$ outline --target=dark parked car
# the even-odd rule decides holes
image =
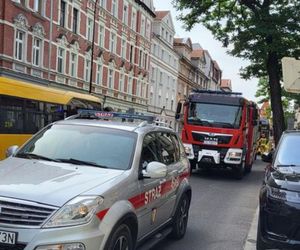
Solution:
[[[263,157],[263,160],[270,163],[266,169],[263,185],[260,192],[260,208],[257,235],[257,250],[268,249],[287,249],[300,249],[300,131],[290,131],[284,133],[280,141],[278,146],[273,155]]]

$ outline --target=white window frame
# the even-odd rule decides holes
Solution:
[[[77,78],[78,64],[78,55],[74,52],[70,52],[70,76],[76,78]],[[74,60],[73,61],[73,56],[76,56],[74,58],[76,59]],[[73,71],[75,72],[72,72]]]
[[[137,11],[133,8],[132,8],[131,23],[131,28],[133,31],[137,31],[136,30],[137,24],[136,26],[137,22]]]
[[[114,70],[112,67],[109,67],[108,70],[108,81],[107,85],[108,89],[113,90],[114,88],[115,71]]]
[[[17,29],[15,33],[15,50],[14,57],[16,60],[24,62],[26,57],[26,52],[25,54],[26,48],[26,32],[22,30]],[[22,34],[23,35],[22,40],[20,40],[18,34]],[[21,55],[19,50],[20,48],[19,44],[20,46],[21,44],[22,50]]]
[[[123,4],[123,15],[122,22],[126,25],[128,25],[128,20],[129,6],[127,1],[124,1]]]
[[[137,80],[136,95],[137,97],[141,97],[141,79],[139,79]]]
[[[37,67],[41,67],[42,61],[43,42],[42,39],[35,37],[33,37],[32,50],[32,64]],[[39,56],[37,64],[36,62],[36,54],[38,51],[38,56]],[[37,46],[36,45],[35,41],[39,41],[39,47]]]
[[[132,95],[133,79],[133,77],[131,73],[128,77],[127,88],[127,93],[130,95]]]
[[[106,8],[106,0],[99,0],[99,3],[100,7],[105,8]]]
[[[117,0],[112,0],[111,11],[112,16],[115,16],[113,17],[118,18],[118,5]]]
[[[84,79],[86,82],[90,82],[90,78],[91,66],[91,59],[88,55],[88,57],[85,57],[85,62],[84,75]]]
[[[93,20],[92,18],[88,16],[87,19],[87,31],[86,36],[87,40],[92,41],[93,33],[93,24],[94,26]],[[91,20],[91,24],[90,22]]]
[[[122,38],[121,43],[121,57],[124,59],[126,59],[127,46],[127,42],[125,38]]]
[[[111,32],[110,35],[110,51],[114,54],[116,54],[116,50],[117,36],[115,33]]]
[[[142,16],[141,19],[141,27],[140,34],[143,36],[145,36],[145,29],[146,21],[144,16]]]
[[[65,60],[66,56],[66,49],[62,47],[58,47],[57,50],[57,72],[61,74],[65,74],[65,70],[66,58]],[[60,73],[59,68],[59,61],[61,58],[61,65],[62,69]],[[63,52],[61,56],[60,54],[60,50],[61,51]]]
[[[105,34],[105,27],[101,22],[99,25],[99,46],[103,48],[104,48]],[[102,30],[103,32],[100,31]]]
[[[125,85],[125,74],[123,70],[121,70],[119,74],[119,91],[122,92],[126,92],[124,91]]]
[[[102,83],[103,79],[103,63],[102,61],[98,61],[97,66],[96,80],[96,84],[99,86],[100,86],[104,83]]]

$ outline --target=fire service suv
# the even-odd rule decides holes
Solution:
[[[241,179],[246,171],[250,173],[255,156],[258,127],[258,109],[256,104],[243,98],[240,93],[230,93],[219,91],[214,91],[194,90],[184,102],[183,119],[182,140],[184,144],[193,169],[202,168],[220,167],[222,168],[227,167],[232,168],[235,173],[237,179]],[[179,118],[182,108],[182,102],[178,103],[176,118]]]

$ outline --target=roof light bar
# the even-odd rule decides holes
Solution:
[[[150,123],[154,122],[155,118],[154,116],[146,115],[131,114],[127,113],[109,112],[93,110],[78,110],[78,116],[75,118],[84,118],[103,119],[111,119],[115,118],[124,119],[143,120],[147,121]]]
[[[238,92],[231,92],[219,91],[207,90],[197,89],[193,89],[193,91],[191,92],[198,93],[202,93],[213,94],[228,95],[242,95],[242,93]]]

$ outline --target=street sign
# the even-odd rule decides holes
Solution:
[[[285,57],[282,60],[282,66],[283,76],[284,88],[287,92],[296,93],[300,93],[300,60],[296,60],[295,58]]]

